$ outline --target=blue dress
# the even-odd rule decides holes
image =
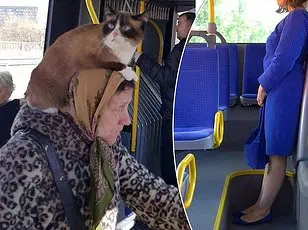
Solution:
[[[304,61],[307,60],[308,48],[308,12],[304,9],[297,9],[289,13],[276,27],[269,37],[266,43],[266,53],[263,64],[264,68],[264,73],[259,77],[258,81],[268,95],[265,103],[265,128],[266,152],[268,155],[287,156],[291,154],[294,149],[297,139],[298,126],[300,115],[300,109],[303,91],[304,81]]]

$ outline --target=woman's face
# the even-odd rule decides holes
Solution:
[[[0,105],[4,103],[9,99],[10,95],[9,90],[7,88],[1,87],[0,90]]]
[[[132,99],[133,88],[126,88],[124,91],[118,92],[114,95],[112,97],[108,106],[104,110],[101,115],[100,124],[98,124],[97,135],[103,139],[110,146],[115,143],[118,136],[125,125],[130,125],[131,121],[128,111],[128,107]]]

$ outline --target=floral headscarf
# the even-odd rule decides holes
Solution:
[[[98,225],[104,215],[109,204],[113,197],[114,191],[114,174],[111,168],[115,168],[115,164],[111,148],[100,138],[96,135],[98,127],[97,125],[100,123],[101,115],[108,104],[111,98],[116,92],[123,79],[119,73],[109,71],[102,69],[89,69],[80,71],[77,77],[72,80],[72,89],[71,93],[72,97],[72,105],[74,112],[73,116],[78,125],[83,129],[88,137],[93,141],[92,143],[90,157],[91,187],[89,197],[89,202],[92,220],[91,224],[93,229]]]

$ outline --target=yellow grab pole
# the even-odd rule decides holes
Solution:
[[[93,5],[91,0],[85,0],[88,11],[93,24],[99,24],[99,21],[94,9]]]
[[[209,48],[214,48],[216,43],[216,32],[217,30],[215,22],[214,7],[214,0],[209,0],[209,20],[207,30],[208,34],[210,38],[210,43],[208,44]]]
[[[136,70],[137,79],[134,91],[133,111],[132,127],[131,146],[131,152],[136,152],[136,147],[137,131],[138,119],[137,121],[138,116],[139,92],[140,82],[140,78],[141,72],[139,67],[137,65]],[[140,3],[139,9],[140,13],[143,13],[145,10],[145,1],[143,0],[141,0]],[[142,50],[142,42],[138,45],[137,50],[139,52],[143,51]]]
[[[158,36],[159,40],[159,47],[158,62],[160,64],[162,64],[163,50],[163,34],[162,32],[158,26],[158,25],[152,20],[147,21],[152,25]]]
[[[214,0],[209,0],[209,23],[213,23],[215,22],[214,11]]]

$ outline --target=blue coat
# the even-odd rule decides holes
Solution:
[[[264,89],[268,95],[266,101],[265,124],[266,152],[269,155],[287,156],[291,154],[296,144],[300,111],[304,82],[304,61],[307,60],[308,48],[308,12],[304,9],[298,9],[289,13],[276,27],[269,37],[266,43],[266,55],[263,62],[264,68],[264,73],[260,76],[258,80],[260,84]]]

